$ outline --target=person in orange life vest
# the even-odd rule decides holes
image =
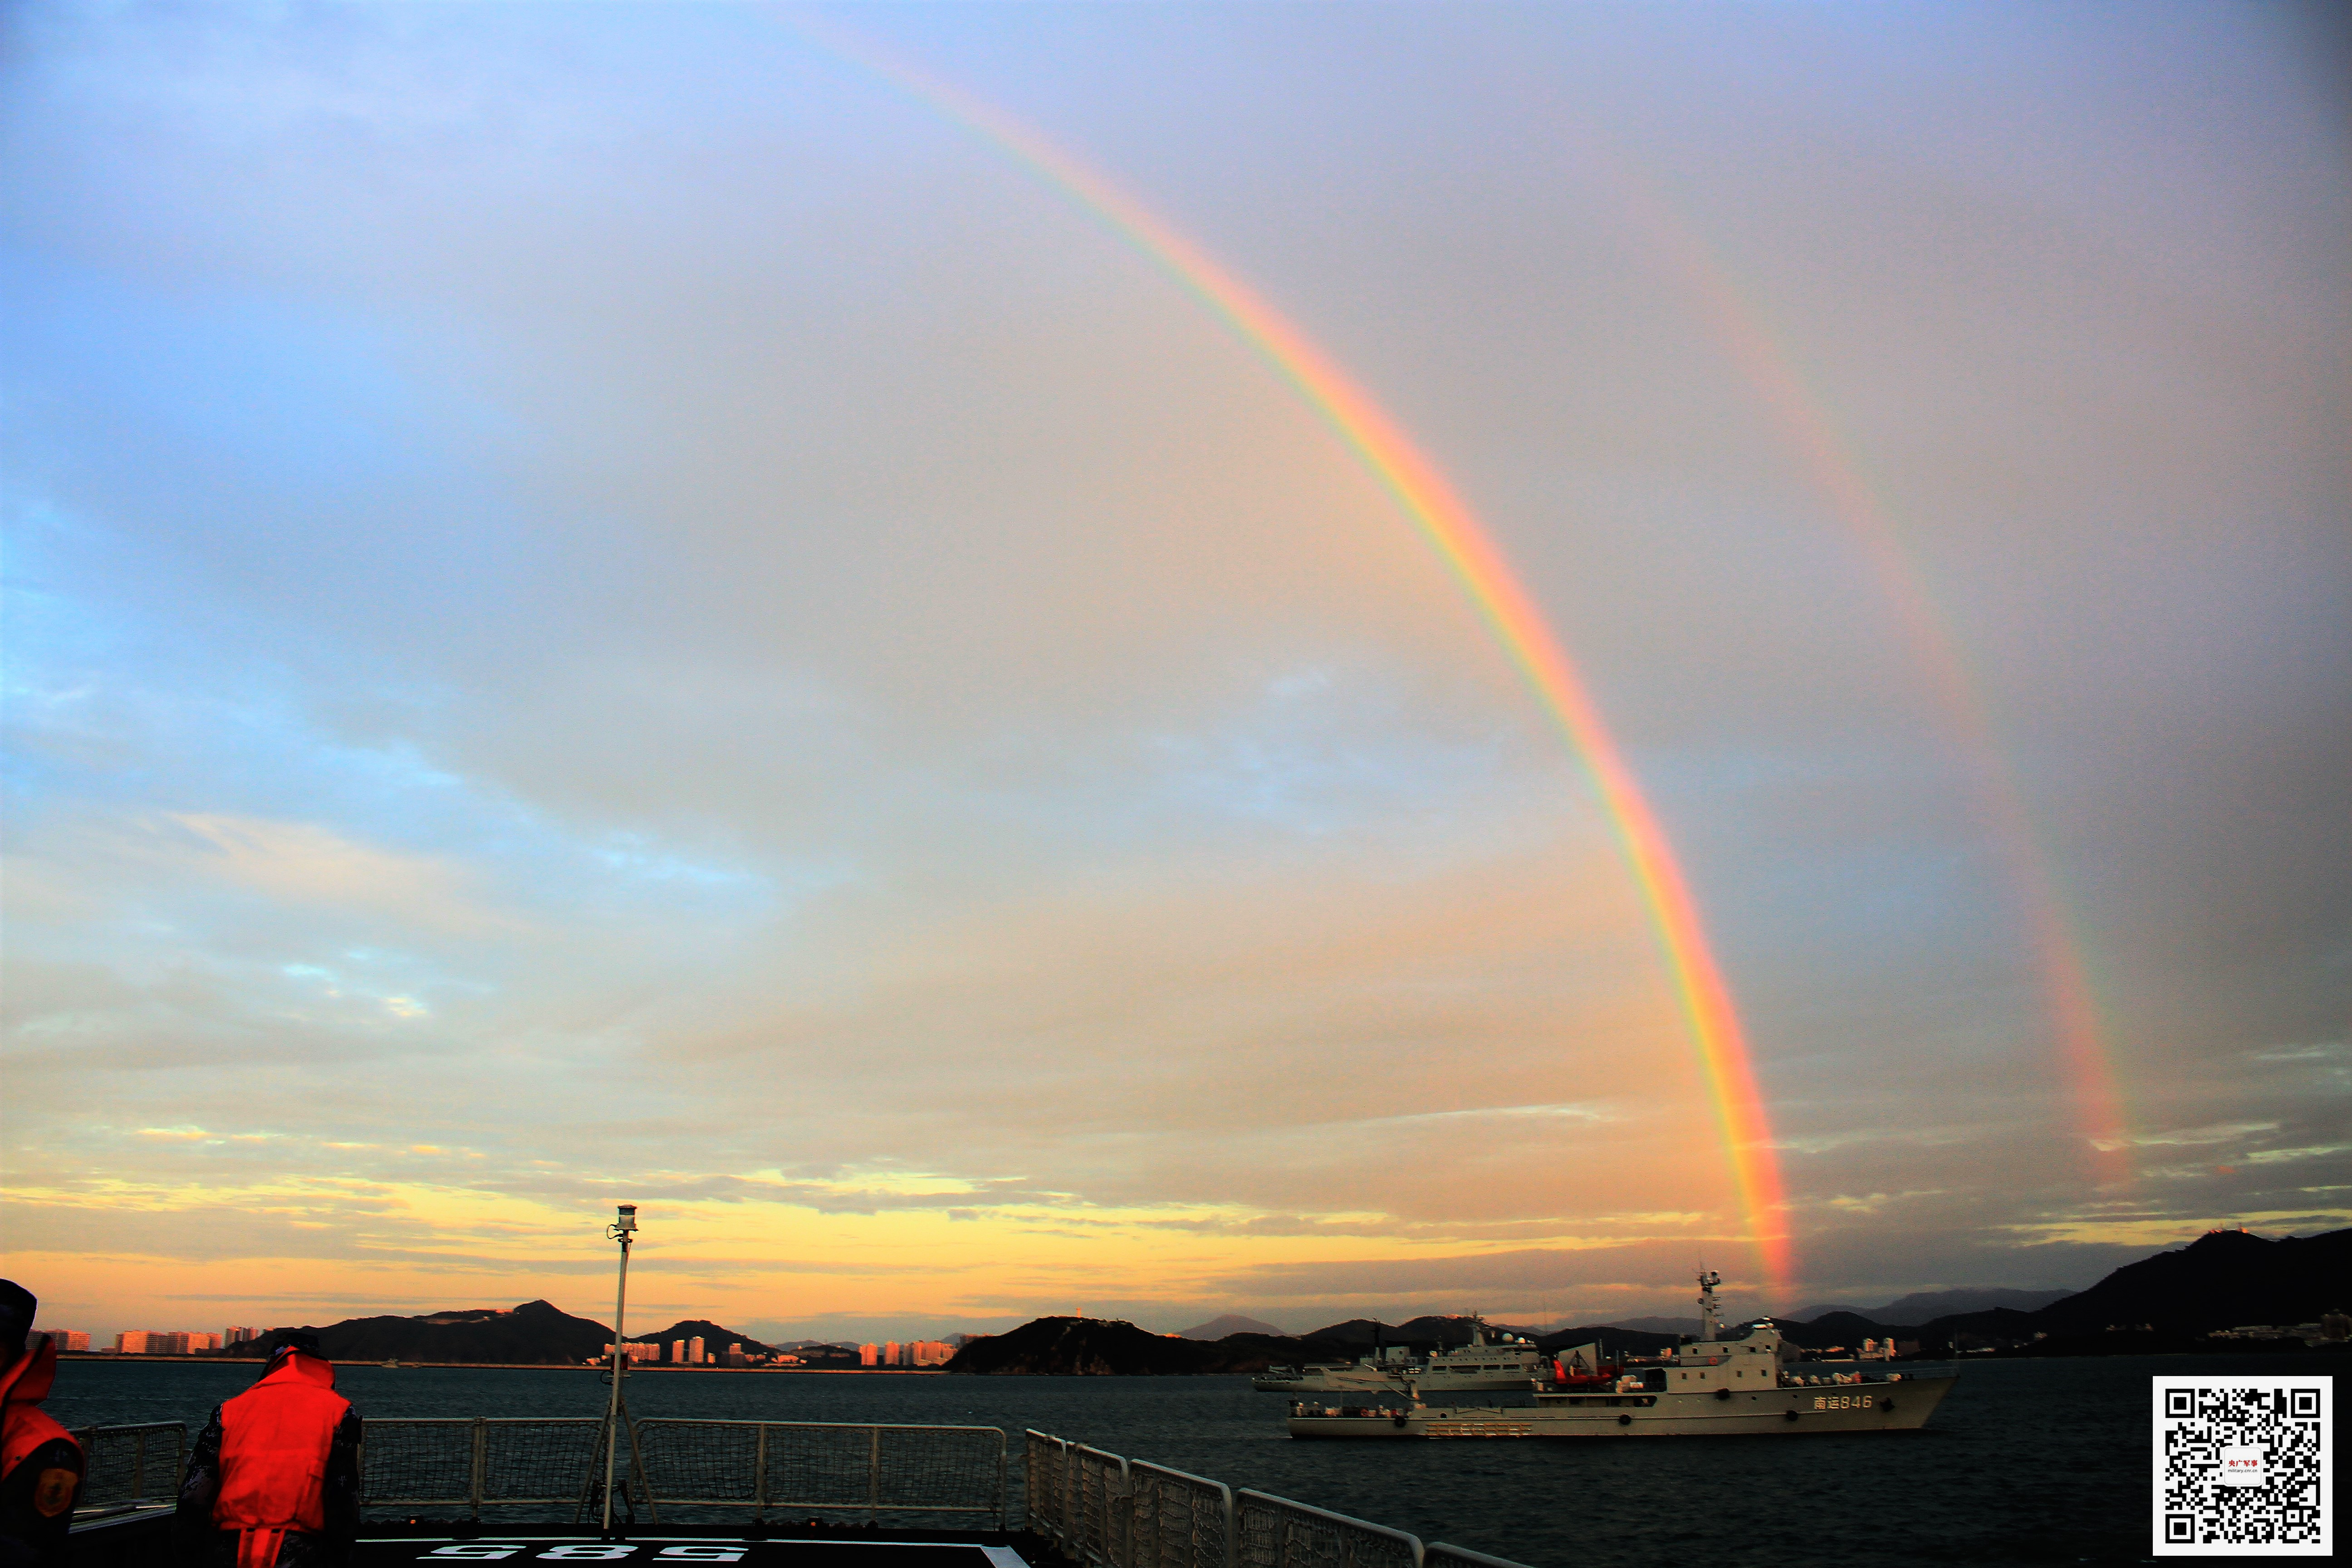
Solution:
[[[283,1331],[261,1375],[244,1393],[217,1405],[196,1444],[179,1498],[175,1525],[181,1561],[190,1568],[338,1568],[350,1558],[360,1519],[359,1447],[362,1423],[350,1403],[333,1392],[334,1372],[313,1334]]]
[[[47,1336],[31,1334],[37,1298],[12,1281],[0,1280],[0,1568],[57,1568],[68,1555],[68,1533],[85,1468],[79,1446],[55,1419],[38,1407],[53,1383],[57,1354]]]

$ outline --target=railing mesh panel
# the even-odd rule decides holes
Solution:
[[[1124,1568],[1227,1568],[1232,1492],[1223,1484],[1152,1464],[1129,1461],[1129,1477],[1132,1495],[1129,1531],[1130,1557]]]
[[[1237,1568],[1419,1568],[1421,1552],[1418,1542],[1410,1535],[1260,1493],[1244,1491],[1237,1495]]]
[[[649,1419],[636,1425],[650,1498],[661,1507],[749,1509],[789,1514],[812,1510],[858,1510],[873,1514],[984,1514],[1003,1518],[1005,1445],[1002,1429],[976,1427],[720,1422]]]
[[[418,1419],[362,1420],[362,1492],[363,1506],[470,1506],[473,1493],[473,1421],[469,1419]]]
[[[1063,1541],[1067,1530],[1066,1488],[1070,1445],[1064,1440],[1032,1429],[1024,1433],[1024,1490],[1025,1528],[1055,1542]]]
[[[576,1506],[585,1493],[600,1452],[601,1420],[584,1417],[525,1419],[374,1419],[362,1422],[362,1505],[474,1509],[490,1506]]]
[[[593,1418],[489,1421],[484,1423],[484,1458],[481,1500],[484,1506],[527,1503],[575,1502],[583,1495],[592,1468],[600,1457],[604,1421]],[[618,1475],[627,1476],[625,1448]]]
[[[176,1499],[188,1444],[184,1424],[176,1422],[82,1428],[71,1434],[82,1447],[86,1475],[77,1505],[78,1511],[125,1506],[139,1501],[165,1501]]]
[[[1121,1457],[1091,1447],[1078,1447],[1074,1451],[1071,1481],[1069,1550],[1078,1561],[1108,1568],[1129,1568],[1125,1529],[1129,1494],[1126,1462]]]

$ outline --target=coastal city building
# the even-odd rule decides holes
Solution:
[[[667,1361],[672,1364],[683,1364],[686,1361],[687,1342],[683,1340],[676,1340],[669,1342]]]
[[[869,1343],[857,1346],[859,1364],[864,1366],[905,1367],[940,1365],[951,1359],[957,1347],[946,1342],[890,1342],[879,1345]]]
[[[220,1349],[221,1336],[217,1333],[199,1331],[126,1331],[116,1335],[114,1349],[118,1354],[186,1354],[195,1351]]]
[[[226,1329],[224,1337],[226,1345],[233,1346],[248,1342],[260,1337],[263,1331],[256,1327],[232,1325]]]
[[[706,1364],[709,1359],[706,1353],[705,1340],[699,1336],[695,1336],[687,1342],[688,1354],[687,1360],[692,1364]]]
[[[87,1331],[58,1329],[40,1329],[36,1331],[47,1334],[56,1349],[61,1352],[87,1352],[89,1348],[90,1336]]]

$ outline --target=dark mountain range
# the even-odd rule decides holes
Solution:
[[[2029,1311],[2003,1308],[1949,1314],[1913,1326],[1854,1313],[1832,1312],[1808,1323],[1781,1323],[1790,1341],[1814,1350],[1895,1334],[1937,1348],[1962,1342],[2036,1343],[2051,1353],[2085,1353],[2130,1338],[2129,1349],[2180,1347],[2218,1330],[2251,1324],[2291,1324],[2315,1321],[2326,1311],[2352,1304],[2352,1229],[2273,1241],[2242,1231],[2210,1232],[2186,1247],[2160,1253],[2115,1270],[2091,1288]]]
[[[1924,1342],[1931,1336],[1931,1331],[1924,1327],[1885,1324],[1851,1311],[1830,1311],[1806,1323],[1777,1321],[1783,1337],[1790,1342],[1815,1352],[1834,1347],[1859,1348],[1864,1339],[1896,1338]],[[2007,1318],[2021,1319],[2025,1315],[2009,1311]],[[2015,1337],[2031,1339],[2031,1329]]]
[[[1696,1317],[1652,1316],[1613,1321],[1608,1327],[1653,1334],[1665,1334],[1680,1336],[1695,1336],[1700,1330],[1700,1320]],[[1725,1321],[1743,1321],[1733,1315],[1727,1315]]]
[[[1351,1352],[1374,1344],[1412,1346],[1418,1349],[1460,1346],[1469,1343],[1477,1320],[1466,1315],[1421,1316],[1395,1325],[1371,1320],[1351,1320],[1318,1329],[1298,1338],[1330,1347],[1347,1347]]]
[[[1271,1365],[1353,1359],[1371,1345],[1369,1320],[1360,1324],[1365,1337],[1352,1342],[1327,1336],[1330,1330],[1302,1337],[1234,1333],[1213,1342],[1150,1333],[1124,1321],[1060,1317],[1039,1319],[1006,1333],[970,1342],[948,1365],[949,1372],[1002,1375],[1139,1375],[1261,1373]],[[1608,1355],[1651,1352],[1674,1342],[1671,1336],[1647,1335],[1603,1327],[1582,1327],[1544,1336],[1537,1342],[1548,1351],[1600,1341]],[[1407,1343],[1410,1330],[1464,1322],[1467,1320],[1432,1319],[1381,1327],[1383,1343]],[[1433,1336],[1421,1337],[1424,1348],[1435,1342]]]
[[[424,1363],[579,1365],[604,1354],[612,1339],[608,1328],[598,1321],[571,1316],[541,1300],[506,1309],[459,1310],[410,1317],[383,1316],[349,1320],[322,1327],[306,1326],[303,1331],[318,1336],[322,1352],[332,1359],[356,1361],[396,1360]],[[637,1343],[702,1337],[713,1354],[733,1342],[751,1351],[767,1349],[749,1337],[703,1320],[677,1323],[660,1334],[628,1336]],[[265,1356],[275,1342],[275,1330],[261,1338],[215,1353],[230,1358],[254,1359]]]
[[[2149,1322],[2159,1331],[2201,1332],[2251,1323],[2292,1323],[2315,1321],[2324,1311],[2352,1305],[2352,1228],[2300,1238],[2289,1237],[2273,1242],[2243,1231],[2215,1231],[2178,1251],[2165,1252],[2116,1270],[2097,1284],[2032,1314],[2037,1329],[2053,1332],[2097,1331],[2110,1322]]]
[[[2033,1311],[2074,1293],[2062,1289],[2031,1290],[2004,1288],[1965,1288],[1937,1291],[1912,1293],[1876,1308],[1844,1304],[1815,1305],[1787,1315],[1791,1320],[1810,1322],[1830,1313],[1847,1313],[1885,1324],[1920,1325],[1941,1317],[2002,1308],[2021,1311]]]
[[[509,1310],[473,1310],[410,1317],[387,1316],[355,1319],[302,1331],[317,1335],[323,1353],[338,1360],[396,1360],[424,1363],[578,1365],[602,1353],[611,1342],[610,1331],[599,1322],[570,1316],[545,1300],[533,1300]],[[230,1357],[257,1358],[267,1354],[274,1341],[273,1333],[220,1352]]]
[[[1223,1314],[1208,1321],[1179,1331],[1179,1338],[1213,1342],[1234,1333],[1248,1333],[1282,1338],[1289,1337],[1278,1327],[1250,1317],[1235,1314]]]
[[[1600,1343],[1604,1359],[1613,1359],[1627,1353],[1654,1354],[1679,1342],[1680,1333],[1644,1331],[1615,1324],[1580,1326],[1548,1332],[1534,1338],[1538,1347],[1552,1354],[1587,1343]]]
[[[747,1352],[764,1352],[772,1348],[739,1332],[704,1320],[679,1321],[663,1331],[626,1336],[630,1342],[667,1345],[678,1341],[690,1341],[698,1337],[704,1341],[707,1353],[716,1355],[730,1344],[742,1346]]]
[[[1795,1345],[1816,1350],[1895,1336],[1938,1348],[1969,1342],[2037,1345],[2051,1353],[2086,1353],[2112,1348],[2145,1349],[2242,1324],[2305,1322],[2352,1300],[2352,1230],[2273,1242],[2241,1232],[2218,1232],[2115,1271],[2090,1289],[2025,1311],[2003,1306],[1939,1317],[1923,1324],[1886,1322],[1852,1312],[1831,1311],[1808,1323],[1782,1321],[1782,1332]],[[1377,1342],[1426,1347],[1467,1343],[1475,1321],[1466,1317],[1424,1317],[1392,1325],[1354,1319],[1297,1338],[1236,1333],[1213,1342],[1151,1334],[1122,1321],[1051,1317],[965,1346],[948,1370],[988,1373],[1116,1374],[1258,1372],[1271,1363],[1351,1358]],[[1677,1342],[1678,1333],[1592,1324],[1542,1334],[1535,1342],[1549,1352],[1598,1341],[1605,1356],[1654,1352]],[[2108,1325],[2153,1325],[2151,1334],[2108,1336]]]
[[[2033,1346],[2043,1353],[2081,1353],[2116,1348],[2188,1348],[2200,1336],[2242,1324],[2301,1324],[2352,1304],[2352,1229],[2273,1241],[2236,1230],[2210,1233],[2189,1245],[2117,1268],[2092,1288],[2025,1311],[2002,1305],[1904,1323],[1921,1305],[1972,1293],[1941,1292],[1906,1298],[1874,1315],[1838,1311],[1780,1326],[1792,1343],[1813,1349],[1895,1336],[1937,1349],[1968,1340]],[[1213,1342],[1149,1333],[1130,1322],[1050,1317],[966,1344],[948,1370],[970,1373],[1254,1373],[1274,1363],[1351,1359],[1377,1342],[1425,1349],[1467,1343],[1474,1319],[1431,1315],[1391,1325],[1355,1319],[1297,1337],[1235,1331]],[[355,1319],[308,1329],[334,1359],[577,1366],[603,1354],[610,1335],[605,1326],[537,1300],[514,1307]],[[1546,1351],[1600,1341],[1609,1354],[1654,1351],[1675,1342],[1675,1333],[1594,1324],[1537,1336]],[[755,1353],[772,1347],[707,1320],[690,1320],[631,1338],[636,1343],[701,1338],[713,1354],[735,1343]],[[249,1360],[268,1353],[270,1336],[215,1354]],[[2149,1327],[2136,1339],[2122,1331]]]
[[[1012,1331],[966,1343],[947,1364],[948,1372],[995,1375],[1139,1375],[1260,1372],[1275,1362],[1294,1360],[1309,1352],[1299,1340],[1239,1333],[1213,1342],[1151,1333],[1122,1321],[1066,1317],[1040,1318]]]

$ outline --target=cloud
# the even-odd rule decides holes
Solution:
[[[351,842],[320,826],[178,813],[168,819],[183,835],[157,834],[155,855],[178,855],[210,875],[287,903],[380,910],[445,931],[476,935],[503,924],[461,897],[462,875],[456,868],[424,858],[399,856]]]

